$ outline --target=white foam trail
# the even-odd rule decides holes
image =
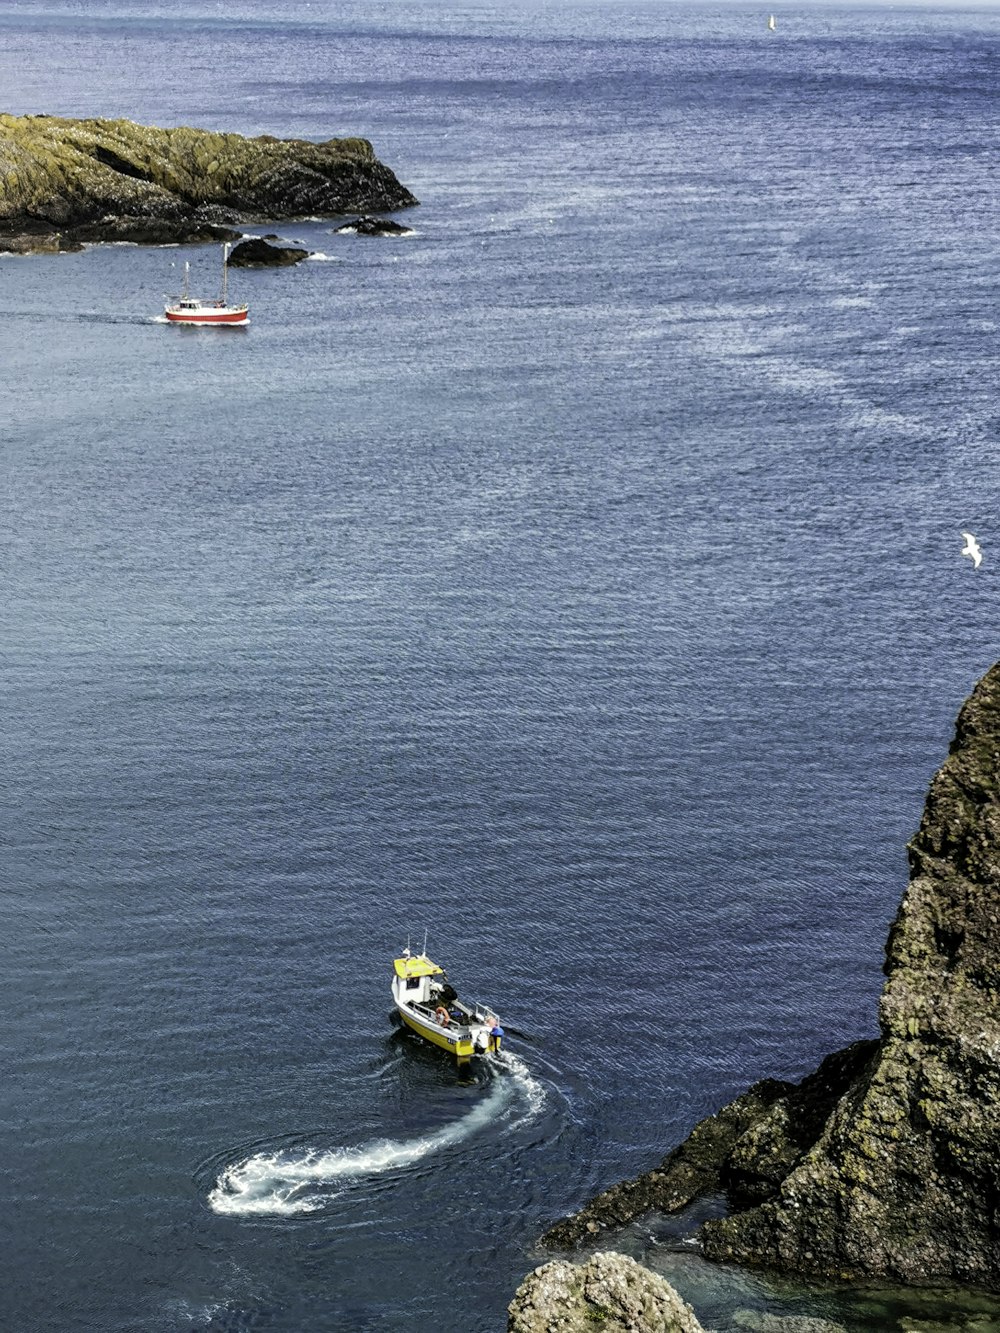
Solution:
[[[510,1096],[506,1081],[497,1079],[485,1097],[462,1119],[437,1131],[410,1141],[380,1140],[354,1148],[259,1153],[222,1171],[207,1200],[216,1213],[237,1214],[295,1214],[316,1211],[337,1192],[330,1188],[338,1182],[408,1167],[428,1156],[463,1141],[497,1116]]]
[[[520,1056],[508,1050],[502,1050],[490,1058],[508,1072],[524,1094],[528,1103],[529,1114],[533,1116],[540,1110],[546,1099],[545,1086],[532,1075],[528,1066]]]
[[[310,252],[306,260],[320,262],[341,262],[338,258],[329,255],[323,252]]]

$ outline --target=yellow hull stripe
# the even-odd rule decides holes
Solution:
[[[409,1028],[423,1038],[449,1052],[459,1058],[470,1058],[474,1053],[472,1041],[467,1038],[458,1039],[446,1036],[446,1029],[433,1030],[419,1023],[403,1010],[399,1011],[404,1022]]]

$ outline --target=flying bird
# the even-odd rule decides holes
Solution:
[[[982,553],[980,548],[974,535],[968,532],[963,532],[962,535],[965,540],[966,544],[961,553],[963,556],[967,556],[971,558],[975,568],[978,568],[982,560]]]

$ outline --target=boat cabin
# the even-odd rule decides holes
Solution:
[[[401,957],[395,959],[392,992],[399,1016],[409,1028],[433,1044],[446,1049],[462,1062],[477,1054],[498,1053],[504,1033],[493,1011],[476,1004],[463,1002],[448,981],[445,971],[424,954],[413,956],[407,948]]]
[[[431,983],[434,977],[445,979],[444,970],[425,956],[404,956],[394,960],[394,970],[399,983],[396,988],[397,998],[402,1002],[415,1005],[420,1004],[427,1005],[440,991],[441,985]]]

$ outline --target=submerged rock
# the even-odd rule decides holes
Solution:
[[[848,1333],[844,1326],[824,1319],[807,1316],[784,1316],[760,1312],[739,1310],[733,1316],[732,1322],[735,1328],[750,1330],[754,1333]]]
[[[557,1260],[535,1269],[521,1285],[509,1307],[508,1333],[591,1333],[597,1327],[604,1333],[705,1333],[694,1314],[669,1283],[626,1256],[613,1253],[595,1253],[583,1266]]]
[[[119,120],[0,115],[0,250],[13,238],[39,236],[38,249],[51,248],[51,237],[58,237],[59,248],[78,248],[80,241],[134,241],[145,244],[232,238],[232,224],[260,218],[330,217],[354,211],[399,209],[418,202],[375,155],[369,142],[358,138],[333,139],[321,143],[213,132],[185,127],[164,129]]]
[[[300,248],[271,245],[265,239],[251,238],[241,242],[230,252],[228,264],[233,267],[271,267],[295,265],[308,257],[309,251]]]
[[[911,879],[888,939],[878,1041],[858,1044],[826,1059],[815,1073],[796,1086],[765,1081],[705,1122],[652,1173],[607,1192],[576,1217],[556,1225],[543,1239],[562,1246],[586,1234],[589,1222],[618,1225],[653,1207],[669,1211],[718,1186],[728,1192],[731,1214],[703,1225],[702,1250],[709,1258],[826,1276],[887,1277],[907,1283],[954,1282],[1000,1291],[1000,895],[1000,663],[985,676],[961,710],[949,756],[931,784],[920,828],[909,847]]]

